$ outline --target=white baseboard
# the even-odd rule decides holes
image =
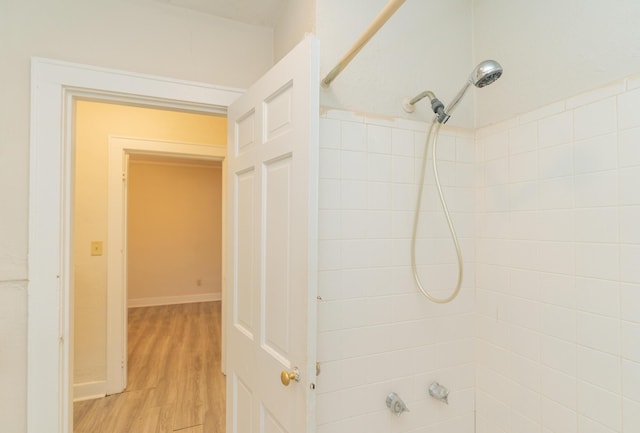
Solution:
[[[221,293],[213,293],[209,294],[202,294],[178,296],[157,297],[128,299],[128,307],[132,308],[165,305],[202,302],[219,301],[221,300]]]
[[[73,386],[73,402],[87,400],[104,397],[106,396],[106,390],[107,388],[106,381],[98,381],[94,382],[90,382],[75,384]]]

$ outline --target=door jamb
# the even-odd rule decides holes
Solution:
[[[29,232],[27,326],[27,433],[71,433],[73,420],[72,388],[73,376],[73,282],[72,273],[73,253],[71,233],[73,208],[74,146],[71,133],[73,125],[73,102],[75,98],[86,98],[105,101],[210,113],[226,113],[226,107],[243,92],[237,89],[108,69],[41,58],[32,58],[31,73],[31,98],[29,182]]]

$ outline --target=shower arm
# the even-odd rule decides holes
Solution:
[[[445,123],[450,118],[449,114],[445,112],[445,108],[444,104],[440,101],[432,91],[425,90],[413,98],[409,100],[410,99],[403,99],[402,106],[405,111],[409,113],[413,112],[415,109],[415,104],[420,101],[426,97],[428,97],[430,101],[432,110],[436,114],[436,118],[439,123]]]
[[[427,90],[425,90],[410,100],[409,99],[408,104],[412,105],[412,106],[426,97],[429,97],[430,101],[434,100],[436,98],[435,94],[431,91]]]
[[[328,89],[331,83],[346,67],[368,42],[403,4],[407,0],[390,0],[388,3],[362,34],[354,43],[347,53],[341,58],[337,64],[321,81],[321,86]]]

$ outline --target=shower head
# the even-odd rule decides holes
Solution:
[[[464,86],[462,88],[449,104],[445,107],[446,117],[442,118],[438,118],[441,124],[447,121],[453,111],[464,95],[469,86],[473,84],[475,87],[482,88],[496,81],[502,74],[503,70],[500,64],[493,60],[485,60],[478,65],[472,72]]]
[[[412,99],[405,98],[402,102],[402,106],[405,111],[410,113],[414,111],[414,105],[423,98],[427,97],[431,100],[432,109],[437,116],[438,123],[446,123],[452,112],[464,95],[470,85],[481,88],[493,83],[502,75],[503,70],[501,65],[497,62],[493,60],[485,60],[476,66],[470,75],[466,83],[449,104],[445,107],[435,96],[432,91],[424,91]]]
[[[492,84],[495,81],[502,75],[503,70],[500,64],[493,60],[485,60],[478,65],[472,72],[469,78],[470,83],[479,88]]]

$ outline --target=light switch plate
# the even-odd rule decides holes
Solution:
[[[101,256],[103,253],[103,242],[101,241],[92,241],[91,244],[91,255],[94,256]]]

